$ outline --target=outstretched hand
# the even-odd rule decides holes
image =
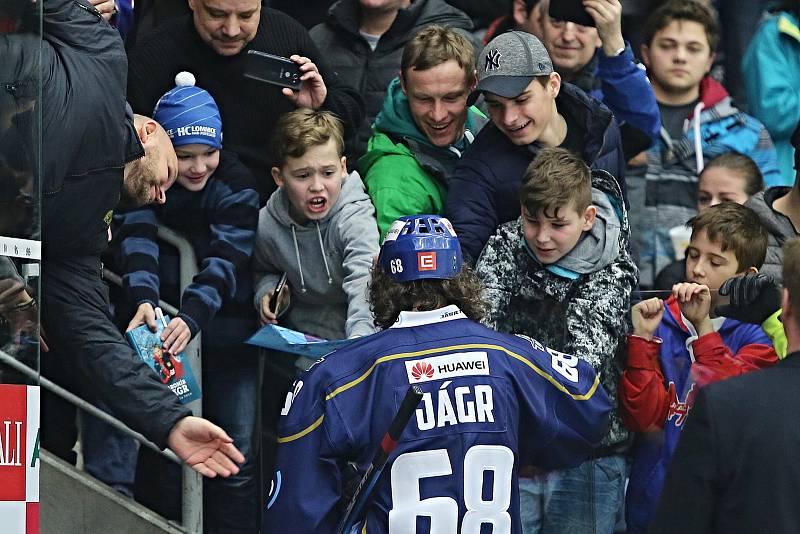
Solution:
[[[244,463],[244,457],[224,430],[205,419],[193,416],[187,416],[179,421],[171,430],[167,440],[168,447],[190,467],[204,476],[211,478],[218,476],[226,477],[239,472],[239,468],[236,464]]]

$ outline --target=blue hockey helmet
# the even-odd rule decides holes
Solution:
[[[400,218],[393,223],[387,233],[381,248],[378,263],[383,272],[395,281],[404,282],[421,279],[451,279],[461,271],[463,261],[460,244],[450,221],[437,215],[414,215]]]

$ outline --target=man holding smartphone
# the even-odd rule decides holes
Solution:
[[[128,98],[135,111],[151,113],[161,95],[171,88],[177,71],[188,70],[196,76],[198,86],[204,87],[217,101],[226,130],[225,147],[236,152],[257,179],[261,200],[265,201],[275,187],[268,173],[274,162],[267,149],[277,117],[298,107],[323,108],[336,113],[346,125],[347,133],[354,132],[363,115],[363,104],[356,90],[347,88],[326,65],[306,29],[285,14],[262,6],[260,0],[188,0],[193,15],[167,21],[145,39],[140,39],[129,53]],[[299,66],[301,84],[297,91],[245,78],[248,50],[254,50],[290,59]]]

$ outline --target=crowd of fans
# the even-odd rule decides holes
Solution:
[[[205,482],[207,532],[258,532],[274,454],[275,429],[294,371],[289,355],[272,354],[263,377],[256,350],[243,342],[262,324],[277,324],[330,340],[366,336],[379,329],[366,295],[374,259],[398,217],[422,214],[444,215],[453,224],[466,260],[483,283],[486,327],[531,338],[592,365],[612,403],[610,426],[590,458],[573,468],[549,470],[523,463],[518,471],[523,532],[643,532],[669,515],[656,512],[667,469],[698,390],[712,382],[775,365],[787,352],[775,309],[753,321],[725,314],[725,281],[766,272],[780,285],[783,242],[799,235],[800,58],[800,1],[756,2],[583,0],[592,27],[552,17],[553,0],[482,2],[431,0],[354,0],[291,2],[248,0],[91,0],[99,15],[121,31],[127,46],[127,99],[134,112],[153,117],[152,131],[139,119],[142,142],[160,154],[174,150],[177,163],[147,162],[175,169],[175,184],[157,188],[149,205],[115,209],[106,261],[124,280],[113,301],[117,323],[125,330],[146,324],[154,329],[159,298],[181,306],[163,333],[164,349],[179,354],[196,335],[203,338],[203,414],[232,437],[245,459],[233,476]],[[174,466],[146,467],[160,461],[125,437],[86,419],[83,440],[103,440],[104,447],[84,446],[85,463],[97,477],[169,516],[178,516],[177,498],[152,498],[165,486],[178,495]],[[289,58],[302,74],[298,91],[243,77],[251,50]],[[175,250],[157,241],[159,224],[182,232],[195,248],[199,272],[190,285],[180,288]],[[154,141],[164,129],[173,147]],[[284,273],[288,282],[276,296],[273,290]]]

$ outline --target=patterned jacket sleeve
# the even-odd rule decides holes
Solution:
[[[649,340],[631,334],[628,338],[628,361],[620,382],[619,391],[620,412],[625,425],[630,431],[641,432],[655,431],[663,426],[668,413],[670,398],[658,360],[661,344],[659,339]]]
[[[158,220],[152,207],[146,207],[138,209],[115,214],[113,235],[116,243],[118,243],[116,258],[123,277],[123,285],[128,301],[135,306],[148,302],[154,306],[158,306],[159,296],[159,248],[157,240]]]
[[[483,299],[486,305],[486,314],[482,322],[486,327],[499,331],[509,331],[503,327],[507,322],[507,316],[512,294],[516,288],[516,280],[520,267],[516,264],[514,252],[515,243],[510,243],[501,227],[500,231],[491,238],[484,249],[475,267],[476,273],[484,284]]]
[[[568,336],[564,345],[565,351],[574,354],[592,365],[598,374],[609,372],[615,358],[618,345],[624,338],[627,331],[626,319],[629,312],[630,294],[633,286],[636,282],[636,269],[627,252],[622,250],[618,260],[601,271],[588,275],[588,280],[582,284],[576,295],[569,300],[566,316]]]
[[[190,329],[193,337],[212,319],[226,299],[232,299],[236,292],[237,281],[248,269],[252,254],[258,215],[259,198],[252,182],[244,177],[229,177],[224,181],[218,179],[211,184],[216,186],[216,194],[211,221],[211,240],[209,252],[200,262],[200,270],[189,286],[183,291],[179,316],[186,322]]]

